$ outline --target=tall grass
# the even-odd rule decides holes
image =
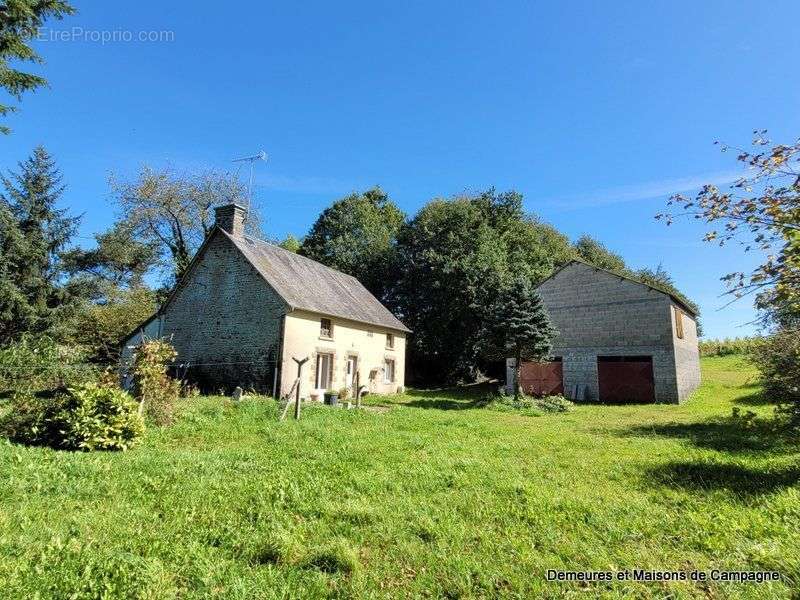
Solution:
[[[579,406],[567,413],[532,416],[489,410],[466,391],[409,391],[406,395],[367,399],[383,405],[382,411],[307,407],[300,421],[278,421],[278,406],[274,400],[249,397],[236,404],[213,396],[184,401],[173,426],[149,429],[142,445],[126,453],[72,453],[0,443],[0,595],[4,598],[687,598],[791,598],[800,585],[800,454],[798,448],[728,417],[736,405],[766,417],[771,411],[755,382],[755,369],[737,357],[703,358],[703,387],[683,405]],[[559,583],[546,581],[546,570],[777,570],[783,578],[777,582],[737,584],[714,581]]]

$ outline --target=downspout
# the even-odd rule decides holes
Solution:
[[[286,313],[284,313],[281,320],[279,339],[279,350],[276,359],[277,363],[275,364],[273,387],[273,398],[280,399],[280,390],[282,389],[283,369],[285,342],[284,338],[285,336]]]

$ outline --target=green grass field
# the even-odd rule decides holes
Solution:
[[[469,392],[410,392],[405,396],[370,400],[391,407],[383,413],[314,407],[304,411],[302,421],[277,422],[277,406],[272,400],[248,399],[237,407],[216,397],[187,401],[179,422],[168,429],[149,429],[145,442],[131,452],[81,454],[23,447],[0,442],[0,596],[4,598],[99,597],[119,598],[508,597],[790,597],[800,586],[800,450],[757,429],[747,429],[726,418],[734,406],[766,415],[772,410],[759,399],[753,370],[736,357],[703,359],[704,385],[682,406],[582,406],[569,413],[530,417],[479,408]],[[643,583],[548,583],[543,576],[550,568],[577,570],[778,570],[784,580],[765,584],[736,584],[713,582]]]

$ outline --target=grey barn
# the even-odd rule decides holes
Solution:
[[[523,363],[520,380],[524,388],[541,393],[563,392],[568,397],[578,400],[609,402],[637,401],[642,402],[680,403],[700,384],[700,375],[696,313],[681,300],[668,292],[615,273],[578,261],[570,261],[538,286],[538,290],[558,332],[553,344],[551,363]],[[514,361],[509,359],[507,381],[512,382]]]

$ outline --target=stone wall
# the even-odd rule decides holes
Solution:
[[[181,285],[164,312],[162,335],[171,339],[178,353],[177,363],[191,364],[186,377],[207,391],[230,390],[236,386],[271,393],[279,347],[281,324],[286,305],[243,256],[222,233],[214,233],[186,280]]]
[[[370,393],[388,394],[395,393],[404,386],[405,362],[405,333],[376,326],[330,317],[334,328],[332,338],[321,337],[320,325],[321,315],[304,311],[292,311],[287,314],[285,327],[283,373],[281,395],[288,394],[296,377],[297,367],[293,357],[300,359],[308,357],[309,361],[304,365],[301,383],[301,397],[308,398],[316,389],[316,367],[318,353],[333,354],[333,380],[330,388],[337,390],[345,386],[347,357],[355,357],[360,384],[366,386]],[[395,360],[395,377],[393,382],[384,383],[384,363],[386,359]],[[387,348],[386,333],[394,334],[394,348]]]

